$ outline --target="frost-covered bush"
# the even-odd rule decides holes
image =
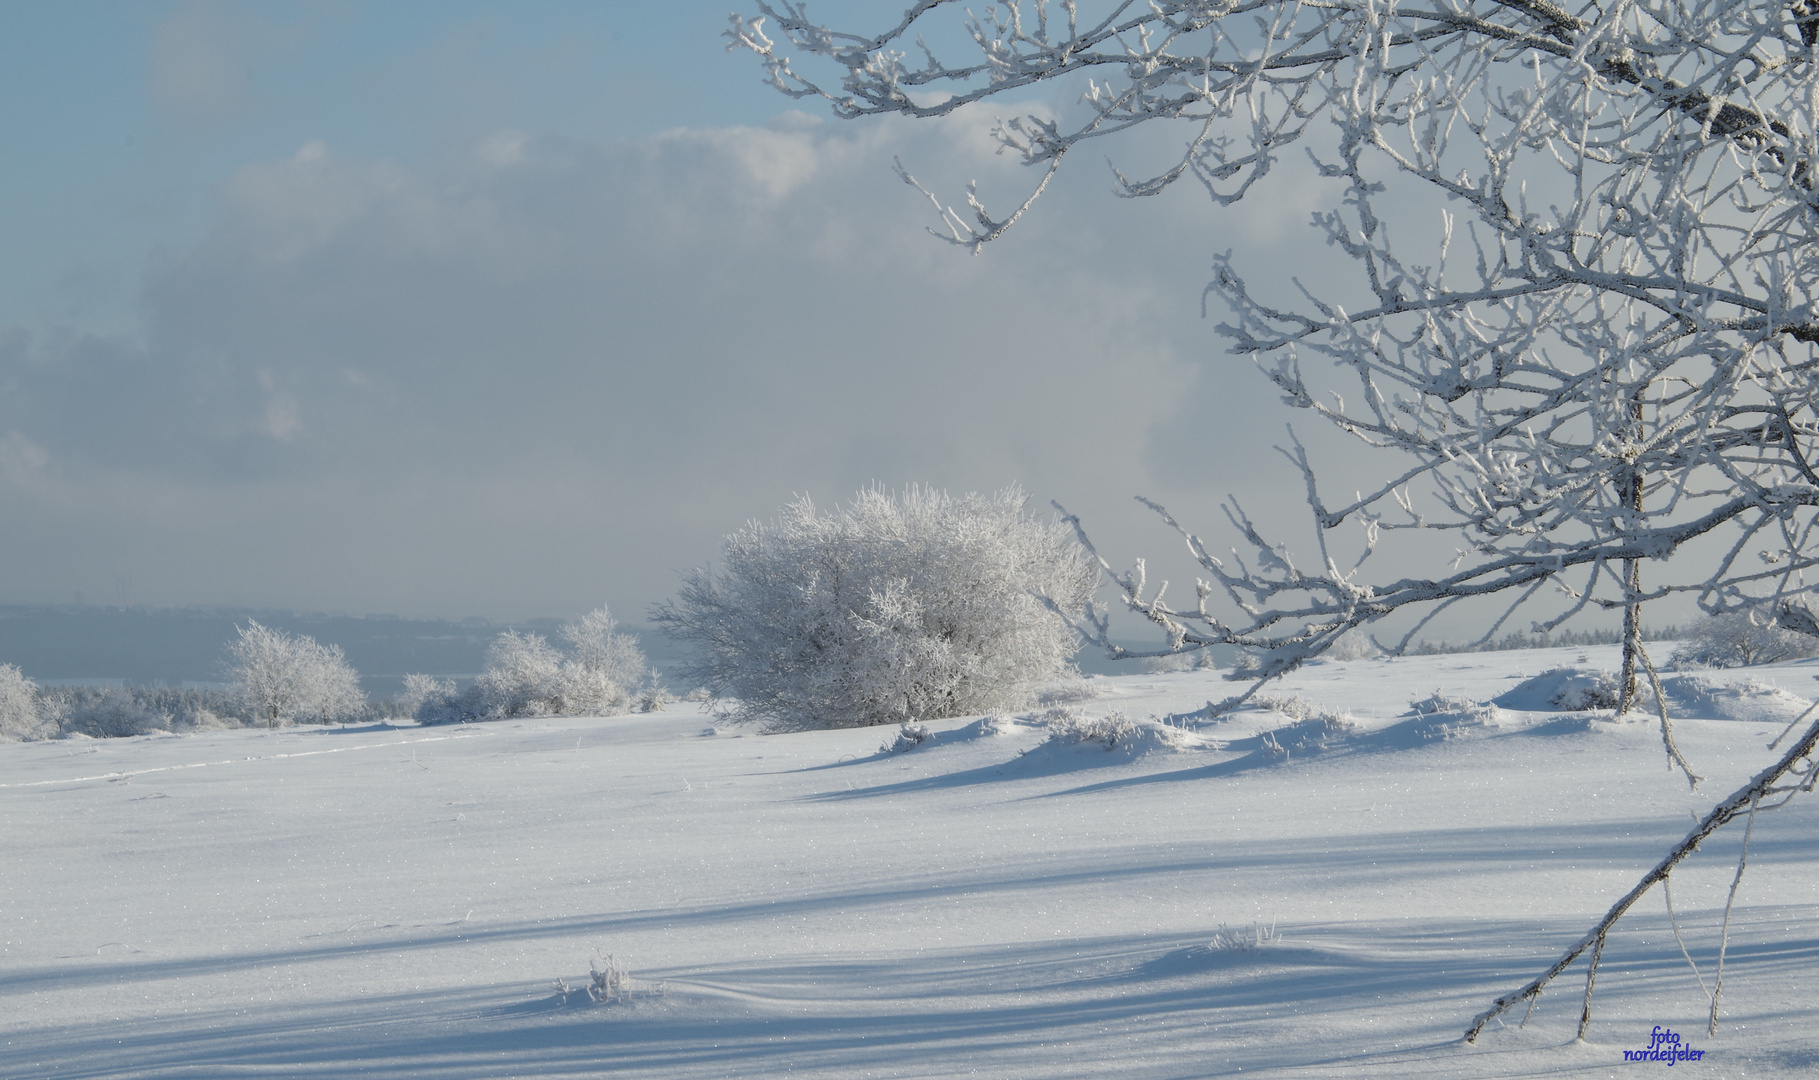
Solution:
[[[1285,697],[1261,694],[1252,696],[1251,705],[1258,710],[1277,712],[1294,720],[1301,720],[1316,714],[1318,710],[1317,706],[1300,695],[1293,695]]]
[[[109,688],[83,688],[91,692],[71,696],[62,706],[58,718],[62,730],[100,738],[132,737],[156,731],[170,731],[173,727],[173,717],[168,713],[140,700],[128,690]]]
[[[871,488],[837,511],[819,511],[806,497],[788,505],[774,522],[749,524],[724,540],[722,568],[687,571],[678,598],[654,608],[652,618],[700,650],[688,673],[707,683],[717,695],[738,699],[731,712],[735,721],[764,723],[774,730],[857,727],[1016,709],[1033,686],[1068,673],[1077,638],[1060,614],[1081,612],[1097,584],[1097,567],[1067,527],[1032,517],[1019,489],[958,497],[914,485],[899,494]]]
[[[42,739],[56,734],[55,724],[47,722],[43,714],[37,686],[16,665],[0,664],[0,741],[16,741]]]
[[[1559,674],[1564,677],[1561,686],[1549,699],[1549,704],[1566,711],[1580,711],[1617,708],[1621,695],[1618,680],[1614,674],[1604,671],[1580,671],[1569,669],[1556,669],[1543,675]]]
[[[228,672],[236,693],[250,712],[268,727],[299,721],[330,722],[352,718],[363,710],[367,704],[354,669],[348,664],[339,646],[323,646],[309,636],[293,635],[250,621],[229,646]]]
[[[572,665],[613,685],[625,696],[648,677],[654,677],[635,636],[616,632],[617,624],[607,607],[603,606],[561,627],[560,636],[570,645]]]
[[[1265,733],[1261,738],[1261,750],[1265,755],[1286,760],[1298,755],[1309,756],[1339,747],[1359,734],[1358,725],[1345,715],[1323,711]]]
[[[186,733],[242,726],[248,711],[244,702],[234,693],[216,689],[122,686],[62,686],[42,689],[39,694],[44,721],[66,734],[77,734],[95,738],[128,737],[159,731]]]
[[[1051,709],[1040,718],[1048,729],[1050,742],[1072,745],[1096,743],[1110,750],[1129,740],[1137,728],[1123,713],[1114,712],[1101,716],[1087,716],[1070,709]]]
[[[488,649],[485,668],[472,689],[480,707],[480,714],[504,717],[561,713],[562,709],[562,657],[542,636],[509,630],[500,634]]]
[[[934,738],[934,734],[926,725],[907,723],[901,725],[893,741],[880,745],[880,753],[898,753],[911,750]]]
[[[439,705],[453,698],[456,693],[456,684],[451,680],[439,679],[428,674],[412,673],[404,675],[404,688],[394,701],[399,711],[405,717],[419,718],[426,706]]]
[[[1353,631],[1337,639],[1323,654],[1325,658],[1336,661],[1355,661],[1379,658],[1384,654],[1366,633],[1359,631]]]
[[[1169,752],[1208,748],[1214,745],[1180,727],[1152,720],[1134,721],[1117,711],[1101,716],[1089,716],[1068,708],[1049,709],[1035,720],[1047,728],[1048,736],[1045,745],[1051,749],[1092,747],[1109,752],[1118,751],[1133,756],[1154,752]]]
[[[418,674],[408,675],[402,700],[421,723],[437,723],[537,715],[604,715],[621,711],[631,702],[633,688],[647,676],[647,665],[634,636],[616,633],[616,622],[605,606],[562,627],[561,636],[572,648],[566,656],[541,635],[505,630],[488,649],[485,669],[472,687],[457,693],[453,683]],[[647,688],[642,700],[652,702],[655,712],[667,698],[658,687]]]
[[[1748,666],[1819,655],[1819,639],[1785,629],[1777,625],[1772,613],[1746,610],[1707,617],[1694,626],[1672,656],[1673,661],[1723,668]]]

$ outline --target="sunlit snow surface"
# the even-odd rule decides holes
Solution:
[[[902,753],[879,753],[895,728],[771,736],[723,730],[692,706],[650,716],[500,722],[463,728],[254,731],[0,746],[0,1077],[812,1077],[1601,1076],[1662,1066],[1624,1061],[1661,1024],[1707,1053],[1673,1075],[1770,1077],[1819,1069],[1819,796],[1759,819],[1734,921],[1718,1036],[1705,1037],[1706,999],[1673,940],[1659,893],[1645,898],[1607,944],[1588,1041],[1575,1044],[1583,963],[1544,994],[1525,1030],[1493,1025],[1474,1047],[1459,1041],[1473,1015],[1547,966],[1714,803],[1774,757],[1764,745],[1819,689],[1810,663],[1717,674],[1677,703],[1680,746],[1708,779],[1697,794],[1667,768],[1654,723],[1482,706],[1553,666],[1616,667],[1614,649],[1570,649],[1314,665],[1267,692],[1326,725],[1291,747],[1309,719],[1256,709],[1193,730],[1208,743],[1140,752],[1048,743],[1039,724],[931,722],[938,737]],[[1709,985],[1741,830],[1731,826],[1674,879],[1683,934]],[[1083,717],[1183,713],[1233,691],[1212,672],[1099,679],[1109,692],[1070,705]],[[610,954],[636,981],[630,1002],[594,1006],[582,992],[591,962]],[[1213,937],[1264,924],[1280,939],[1253,950],[1213,949]],[[1479,704],[1456,714],[1410,712],[1418,699]]]

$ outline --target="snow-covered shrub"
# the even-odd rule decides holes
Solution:
[[[174,725],[172,716],[150,705],[125,688],[79,688],[59,702],[57,722],[65,733],[74,732],[96,738],[132,737],[156,731],[171,731]]]
[[[843,508],[823,513],[804,497],[787,506],[776,521],[750,524],[724,540],[722,568],[687,571],[678,598],[654,608],[652,618],[699,648],[699,658],[687,668],[720,695],[736,698],[732,718],[784,730],[869,726],[1018,708],[1033,687],[1068,672],[1077,637],[1058,612],[1081,612],[1097,584],[1097,567],[1067,527],[1032,517],[1020,489],[958,498],[914,485],[899,494],[870,488]]]
[[[925,725],[905,722],[899,729],[893,741],[880,745],[880,753],[898,753],[908,751],[934,738],[934,733]]]
[[[1819,639],[1779,627],[1772,612],[1744,610],[1707,617],[1694,626],[1672,656],[1673,662],[1723,668],[1748,666],[1819,655]]]
[[[1620,699],[1620,687],[1616,676],[1607,671],[1566,671],[1562,685],[1549,699],[1551,705],[1566,711],[1582,711],[1600,709],[1616,709]]]
[[[78,686],[45,687],[38,692],[42,719],[55,730],[94,738],[129,737],[157,731],[196,732],[243,726],[247,706],[235,693],[214,689],[128,686]]]
[[[37,686],[16,665],[0,664],[0,741],[17,741],[42,739],[57,734],[55,723],[49,723],[43,715]]]
[[[644,713],[662,712],[673,700],[669,693],[659,686],[654,686],[646,689],[639,694],[637,704],[638,711]]]
[[[605,605],[561,627],[560,635],[570,646],[570,663],[597,679],[619,688],[621,700],[648,677],[654,677],[635,636],[617,632],[617,623]]]
[[[1313,703],[1297,694],[1286,697],[1259,694],[1252,697],[1251,704],[1259,710],[1277,712],[1294,720],[1301,720],[1315,714],[1317,710]]]
[[[340,646],[323,646],[310,637],[288,634],[250,620],[229,647],[228,672],[235,691],[250,712],[269,727],[297,721],[330,722],[352,718],[365,708],[366,701],[353,668],[347,663]]]
[[[1346,716],[1327,712],[1322,712],[1296,721],[1290,725],[1267,732],[1262,737],[1262,751],[1267,755],[1287,760],[1297,755],[1307,756],[1320,753],[1346,742],[1358,734],[1358,726]]]
[[[1362,631],[1354,630],[1339,638],[1322,654],[1324,658],[1336,661],[1356,661],[1379,658],[1383,655],[1382,650]]]
[[[457,693],[453,685],[425,675],[407,675],[404,701],[415,705],[411,713],[423,724],[538,715],[605,715],[623,710],[631,702],[633,686],[647,674],[646,662],[634,636],[614,632],[617,624],[604,606],[561,628],[561,637],[572,645],[567,657],[540,635],[506,630],[488,648],[484,672],[468,690]],[[668,698],[658,687],[647,688],[643,699],[659,705]]]
[[[1133,721],[1117,711],[1101,716],[1086,716],[1073,709],[1051,709],[1037,718],[1049,731],[1045,745],[1051,748],[1094,747],[1108,752],[1117,751],[1133,756],[1154,752],[1170,752],[1216,746],[1182,728],[1152,720]]]
[[[1474,703],[1464,699],[1446,695],[1437,689],[1427,697],[1409,702],[1411,711],[1418,715],[1428,715],[1446,713],[1465,713],[1474,707]]]
[[[1121,713],[1114,712],[1101,716],[1087,716],[1074,710],[1050,709],[1039,718],[1048,728],[1050,742],[1075,745],[1097,743],[1110,750],[1129,740],[1137,727]]]
[[[397,706],[402,715],[408,717],[418,717],[427,709],[443,708],[456,694],[456,685],[452,680],[440,679],[425,673],[405,674],[403,690],[396,699]]]
[[[562,671],[562,656],[540,635],[507,630],[499,635],[488,649],[484,669],[473,688],[480,715],[505,717],[559,713],[560,686]]]

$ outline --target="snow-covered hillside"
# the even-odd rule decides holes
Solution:
[[[1530,677],[1563,665],[1615,668],[1614,648],[1314,664],[1270,692],[1276,705],[1177,734],[1143,726],[1099,742],[1049,742],[1050,729],[1187,712],[1232,690],[1212,672],[1102,678],[1065,723],[951,720],[911,750],[879,752],[897,728],[766,736],[719,729],[700,711],[436,728],[301,729],[0,745],[0,1077],[44,1077],[845,1077],[1610,1076],[1662,1026],[1706,1054],[1680,1066],[1698,1076],[1792,1075],[1819,1067],[1813,964],[1819,957],[1819,799],[1808,798],[1758,820],[1731,930],[1719,1034],[1705,1038],[1706,999],[1674,940],[1659,894],[1646,898],[1606,945],[1589,1040],[1575,1044],[1583,966],[1546,992],[1524,1030],[1494,1026],[1473,1046],[1459,1039],[1473,1015],[1550,964],[1713,803],[1774,758],[1764,745],[1819,691],[1810,662],[1686,680],[1672,687],[1681,749],[1708,780],[1697,794],[1667,768],[1655,724],[1556,711]],[[1673,879],[1682,932],[1709,985],[1741,831],[1733,826]],[[596,1006],[581,989],[607,955],[633,975],[630,1000]]]

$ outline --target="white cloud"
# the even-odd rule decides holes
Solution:
[[[450,614],[585,610],[604,599],[629,616],[673,588],[673,570],[713,555],[720,535],[802,492],[837,500],[870,481],[979,489],[1020,481],[1043,496],[1125,518],[1130,494],[1176,488],[1197,498],[1254,483],[1256,430],[1281,430],[1261,379],[1224,352],[1198,308],[1211,252],[1237,243],[1270,250],[1306,210],[1254,216],[1236,233],[1191,190],[1133,203],[1109,199],[1103,173],[1067,175],[1021,227],[977,259],[928,237],[929,206],[890,175],[893,154],[945,192],[976,176],[989,196],[1019,198],[1031,175],[993,152],[984,117],[858,126],[783,121],[768,128],[682,129],[634,142],[591,144],[499,131],[437,171],[351,155],[314,141],[281,159],[244,166],[224,188],[217,226],[203,243],[159,257],[145,277],[143,334],[131,340],[66,334],[0,341],[0,427],[57,459],[71,529],[113,529],[112,538],[43,553],[32,583],[0,571],[0,593],[55,598],[131,567],[146,596],[166,602],[244,601]],[[147,497],[110,502],[129,489],[184,507],[145,526]],[[55,523],[9,539],[40,544]],[[1151,434],[1171,433],[1159,458]]]

